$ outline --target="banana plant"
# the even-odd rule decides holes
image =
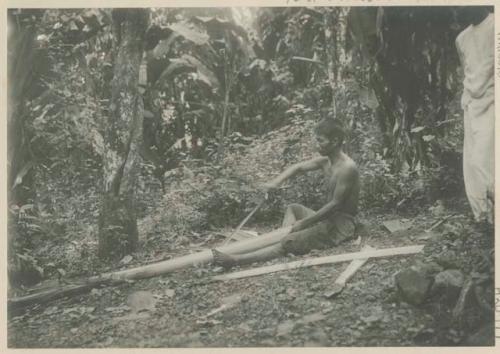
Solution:
[[[162,27],[160,26],[150,31],[156,33],[160,39],[148,54],[148,64],[162,66],[162,70],[155,70],[155,75],[148,80],[154,84],[155,88],[160,90],[177,77],[188,75],[200,85],[207,89],[212,97],[222,102],[219,112],[220,119],[219,140],[219,154],[222,154],[223,140],[230,128],[231,121],[230,116],[231,95],[240,74],[247,71],[252,59],[256,56],[247,35],[246,30],[230,19],[225,19],[214,16],[192,16],[178,22]],[[175,57],[171,56],[175,53]]]

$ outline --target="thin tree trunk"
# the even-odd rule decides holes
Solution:
[[[7,169],[8,206],[16,205],[20,206],[32,203],[35,197],[34,182],[34,165],[30,148],[30,137],[26,129],[27,119],[29,112],[26,108],[33,79],[33,62],[35,50],[36,24],[43,14],[41,10],[26,9],[28,10],[10,10],[8,14],[9,23],[8,52],[8,94],[7,117]],[[23,278],[22,270],[17,266],[14,257],[15,251],[19,246],[23,247],[25,238],[20,237],[19,225],[16,219],[9,212],[7,220],[8,224],[7,239],[7,249],[9,280],[9,289],[11,276]]]
[[[230,95],[229,88],[226,88],[225,96],[224,100],[223,115],[221,130],[222,138],[224,138],[226,134],[225,134],[228,117],[229,96]]]
[[[324,23],[325,46],[327,61],[327,68],[329,84],[332,90],[332,108],[335,115],[339,108],[339,101],[345,93],[344,73],[346,68],[350,63],[351,59],[346,49],[347,23],[347,19],[350,7],[336,7],[334,8],[325,8],[323,24]]]
[[[110,112],[106,126],[105,137],[106,152],[104,158],[104,188],[99,220],[99,254],[101,258],[120,257],[136,249],[138,242],[138,236],[135,194],[139,168],[140,157],[139,152],[142,140],[143,104],[138,85],[140,66],[142,60],[144,39],[149,19],[149,11],[144,9],[114,9],[113,14],[114,46],[114,74],[111,86],[112,94]]]
[[[336,59],[336,55],[335,44],[336,36],[334,32],[335,27],[335,23],[334,8],[325,8],[324,19],[323,23],[324,23],[325,48],[326,52],[328,81],[332,92],[332,108],[334,116],[336,116],[336,110],[337,106],[336,99],[336,80],[335,76],[337,63]]]
[[[220,135],[219,139],[218,154],[218,159],[222,159],[224,151],[224,139],[225,135],[226,125],[228,114],[229,97],[230,93],[228,85],[227,85],[225,91],[225,92],[222,121]],[[227,80],[226,80],[226,84],[229,81]]]

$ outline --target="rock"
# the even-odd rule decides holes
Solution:
[[[416,267],[417,267],[423,271],[428,277],[433,277],[444,270],[444,268],[436,262],[432,261],[431,262],[427,262],[425,263],[421,262],[417,263]]]
[[[412,223],[410,221],[395,219],[397,220],[392,220],[386,221],[382,223],[385,228],[391,233],[395,233],[401,231],[405,231],[411,227]]]
[[[306,315],[301,319],[301,322],[305,324],[311,323],[324,320],[326,317],[325,315],[319,312],[315,313],[314,313]]]
[[[151,292],[147,291],[137,291],[127,296],[127,304],[132,310],[132,312],[137,313],[144,310],[153,311],[155,308],[157,301]]]
[[[395,283],[398,291],[402,298],[410,304],[417,305],[421,304],[427,296],[430,288],[432,284],[432,280],[423,270],[416,267],[411,267],[411,268],[400,270],[395,276]]]
[[[459,268],[458,265],[459,263],[458,258],[455,252],[450,250],[447,250],[442,252],[437,256],[436,261],[441,266],[446,269],[454,269]]]
[[[464,283],[464,275],[458,270],[454,269],[452,270],[448,270],[438,273],[435,277],[434,283],[431,289],[431,295],[443,295],[450,301],[456,301],[460,294],[461,289]]]

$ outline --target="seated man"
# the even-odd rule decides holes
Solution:
[[[233,266],[267,260],[291,253],[298,255],[307,253],[313,249],[322,249],[334,246],[345,240],[353,238],[355,229],[355,217],[358,207],[358,199],[360,186],[358,170],[353,160],[342,151],[344,133],[341,127],[332,119],[326,119],[317,124],[315,128],[315,134],[320,156],[291,166],[270,182],[263,186],[268,190],[276,188],[287,179],[299,173],[316,170],[322,170],[325,178],[327,200],[325,205],[316,212],[299,204],[292,204],[287,207],[283,222],[283,226],[293,225],[290,233],[283,238],[280,243],[262,248],[262,249],[242,254],[226,254],[213,249],[214,263],[229,268]]]

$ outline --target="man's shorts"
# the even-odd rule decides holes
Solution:
[[[356,221],[352,215],[338,212],[333,215],[329,220],[320,222],[308,228],[289,234],[282,239],[281,243],[285,252],[297,255],[305,254],[314,249],[323,249],[330,248],[337,245],[346,240],[354,238]]]

